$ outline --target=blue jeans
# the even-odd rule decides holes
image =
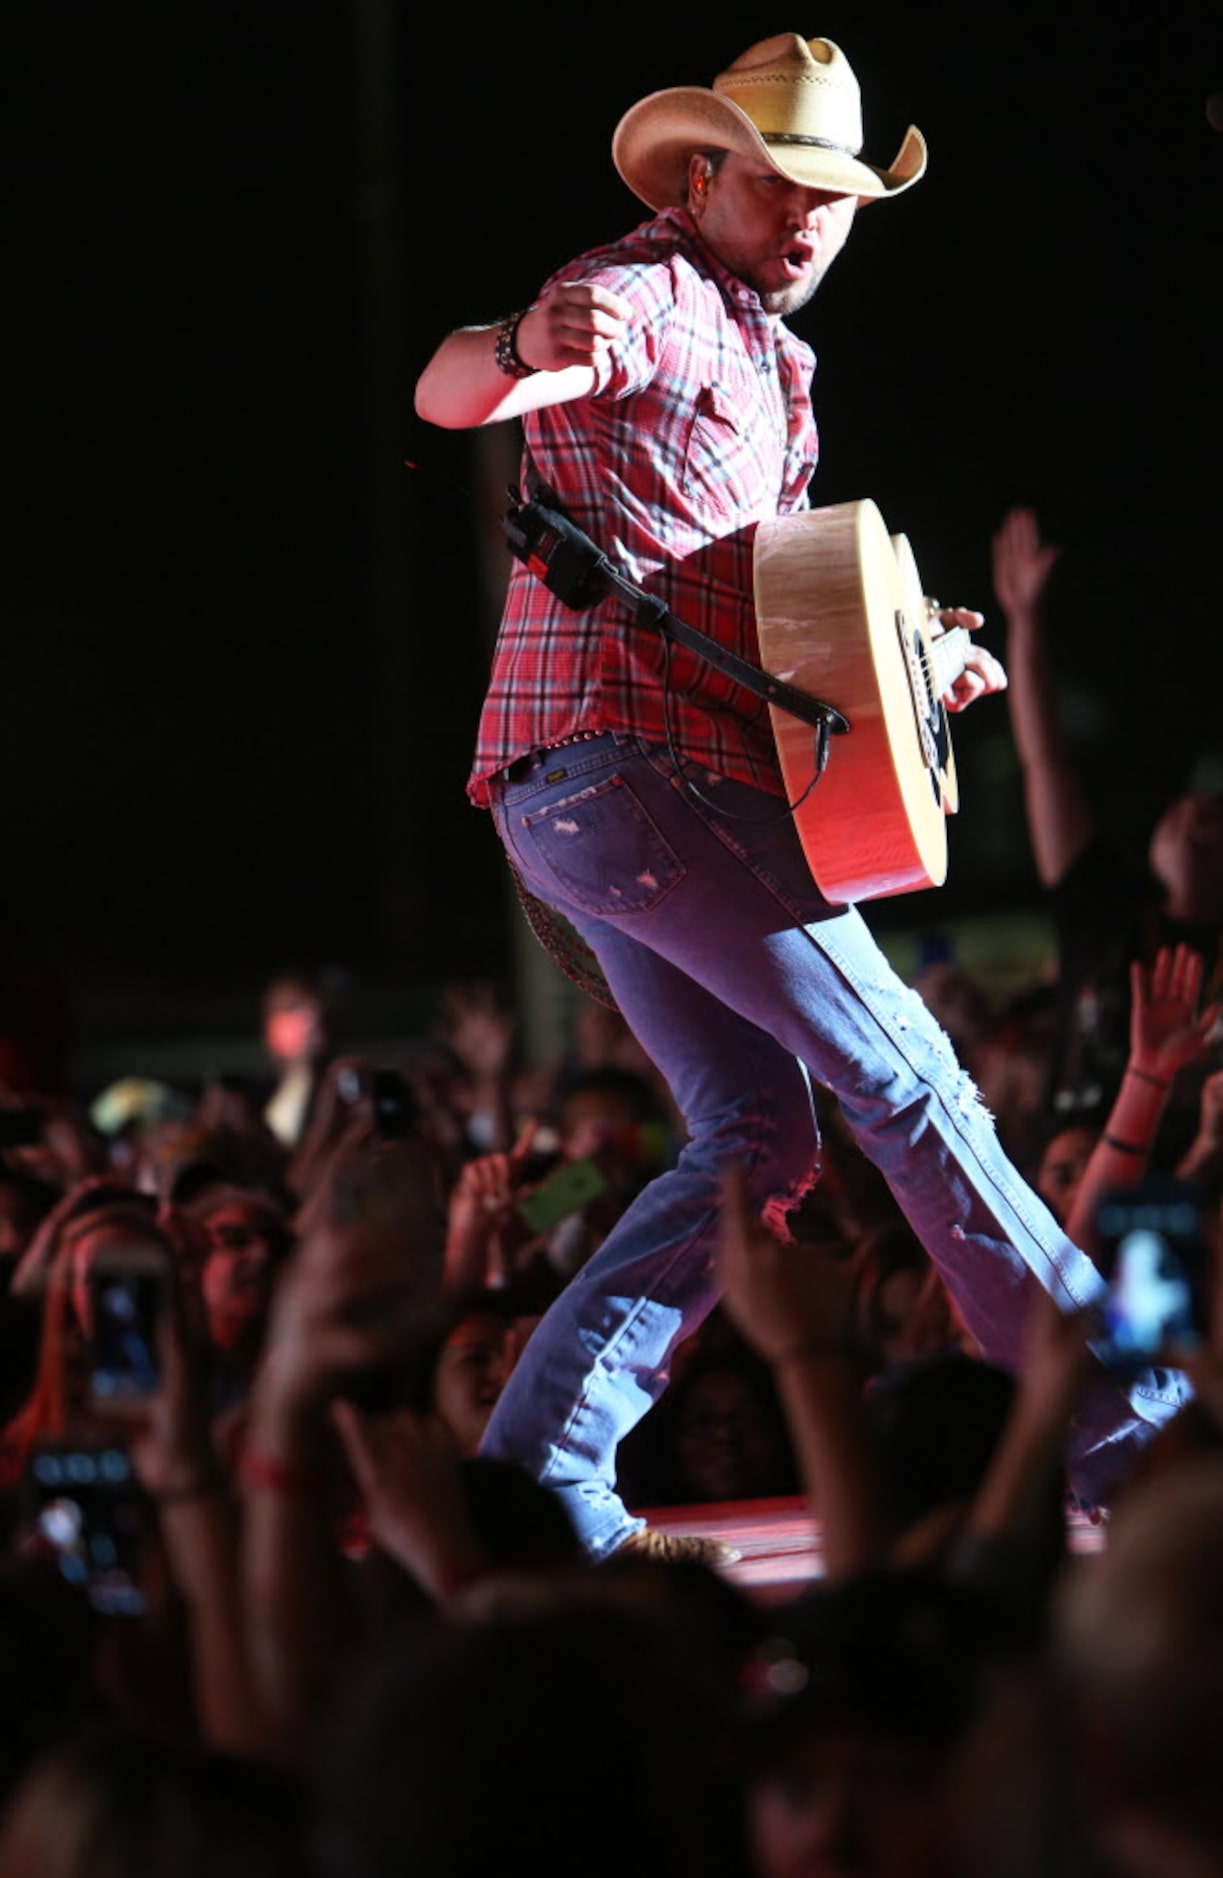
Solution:
[[[529,890],[558,909],[592,946],[623,1015],[668,1082],[690,1134],[679,1159],[640,1195],[532,1333],[487,1429],[484,1452],[522,1463],[560,1493],[588,1550],[600,1558],[638,1527],[615,1490],[616,1446],[665,1389],[672,1353],[714,1307],[721,1171],[732,1157],[744,1163],[755,1204],[784,1203],[808,1185],[819,1147],[808,1076],[832,1090],[855,1140],[880,1170],[939,1270],[984,1357],[1008,1368],[1017,1364],[1026,1303],[1036,1282],[1071,1309],[1094,1298],[1102,1281],[1002,1153],[990,1116],[921,999],[894,974],[856,910],[831,907],[815,888],[790,815],[778,798],[686,766],[704,802],[679,783],[667,752],[609,733],[524,760],[493,787],[493,816],[509,856]],[[1187,1387],[1178,1375],[1150,1369],[1123,1387],[1102,1375],[1075,1423],[1068,1460],[1073,1488],[1089,1502],[1106,1497],[1152,1431],[1184,1402]]]

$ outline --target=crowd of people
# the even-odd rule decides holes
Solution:
[[[1214,810],[1170,810],[1152,843],[1153,885],[1120,950],[1073,952],[1075,985],[1056,973],[1004,1008],[944,963],[917,978],[983,1088],[1007,1087],[996,1123],[1017,1164],[1107,1276],[1118,1242],[1100,1223],[1118,1194],[1192,1202],[1193,1231],[1170,1235],[1192,1273],[1194,1342],[1169,1318],[1156,1354],[1191,1377],[1195,1392],[1107,1503],[1085,1510],[1067,1492],[1066,1442],[1109,1333],[1103,1313],[1031,1306],[1014,1369],[984,1360],[921,1242],[823,1092],[819,1175],[784,1225],[762,1219],[736,1169],[723,1189],[716,1309],[677,1351],[669,1389],[621,1446],[619,1488],[634,1511],[801,1497],[820,1531],[820,1576],[784,1600],[742,1589],[729,1565],[664,1547],[591,1557],[556,1494],[480,1446],[495,1404],[541,1317],[685,1140],[669,1091],[615,1009],[581,997],[564,1061],[523,1063],[513,1009],[486,984],[448,987],[432,1035],[374,1057],[352,1046],[333,992],[309,972],[275,979],[261,1013],[267,1075],[172,1087],[131,1076],[102,1090],[48,1090],[14,1044],[0,1101],[0,1255],[3,1259],[3,1625],[9,1670],[1,1735],[0,1878],[88,1878],[128,1870],[314,1878],[473,1872],[509,1852],[537,1873],[619,1868],[632,1845],[702,1878],[1089,1872],[1207,1874],[1223,1854],[1214,1736],[1223,1704],[1213,1578],[1223,1507],[1223,1329],[1210,1278],[1223,1248],[1223,1073],[1212,1067],[1215,907],[1177,899]],[[1021,724],[1048,556],[1030,516],[1015,515],[996,540],[997,593],[1011,624],[1012,703]],[[1033,838],[1053,899],[1100,837],[1080,818],[1076,840]],[[1019,736],[1032,802],[1057,800],[1040,770],[1066,760],[1060,739]],[[1094,1084],[1085,1092],[1076,1017],[1097,981]],[[1103,1543],[1081,1555],[1067,1537],[1086,1511]]]

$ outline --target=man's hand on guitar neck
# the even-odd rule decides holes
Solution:
[[[980,697],[1005,689],[1008,683],[1006,673],[1000,661],[984,647],[971,641],[966,649],[964,667],[941,700],[948,712],[959,713]],[[936,638],[953,628],[959,627],[970,633],[980,628],[984,621],[984,615],[974,610],[960,607],[942,607],[932,613],[930,624],[930,638]]]

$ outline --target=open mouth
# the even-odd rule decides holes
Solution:
[[[790,279],[795,280],[807,272],[813,261],[813,250],[799,243],[785,251],[780,257],[781,265]]]

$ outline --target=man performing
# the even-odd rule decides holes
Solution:
[[[693,654],[665,646],[617,596],[571,611],[523,564],[514,565],[469,790],[490,808],[512,864],[530,892],[557,909],[593,949],[620,1010],[669,1082],[690,1134],[677,1165],[646,1188],[534,1331],[492,1418],[484,1451],[523,1464],[559,1492],[593,1557],[651,1540],[615,1492],[615,1448],[664,1389],[672,1352],[713,1307],[722,1177],[729,1162],[742,1163],[755,1203],[777,1222],[809,1182],[819,1151],[808,1077],[828,1087],[936,1263],[984,1357],[1014,1367],[1028,1298],[1039,1283],[1070,1310],[1096,1297],[1101,1279],[1001,1153],[991,1121],[924,1005],[891,971],[856,910],[828,903],[816,889],[785,800],[766,704]],[[759,663],[752,598],[754,525],[805,507],[817,446],[808,386],[815,358],[782,322],[806,303],[848,238],[857,208],[902,193],[924,173],[925,140],[911,127],[890,170],[862,162],[859,85],[838,46],[785,33],[751,47],[712,86],[655,92],[629,110],[615,132],[612,155],[622,179],[656,214],[624,239],[564,266],[525,312],[447,337],[418,381],[418,414],[448,428],[522,417],[529,465],[625,576],[733,652]],[[1185,1398],[1180,1377],[1148,1370],[1125,1390],[1102,1377],[1076,1422],[1068,1462],[1079,1495],[1102,1501],[1150,1434]],[[997,661],[977,647],[948,704],[955,709],[1006,683]],[[954,609],[943,622],[975,627],[981,616]]]

